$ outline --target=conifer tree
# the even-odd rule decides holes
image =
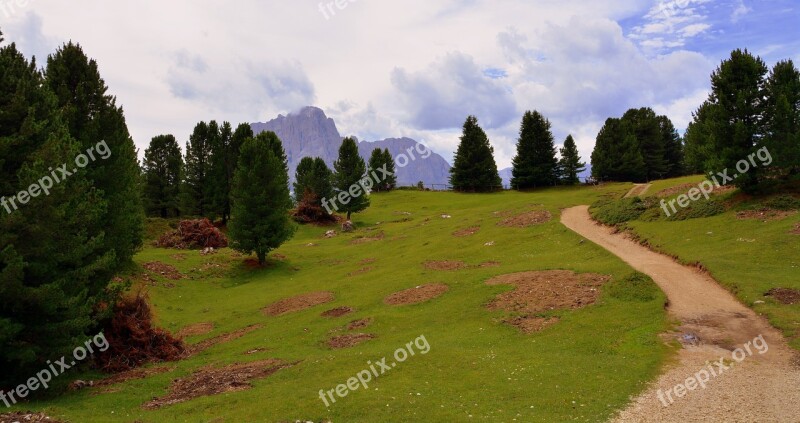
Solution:
[[[517,154],[513,161],[512,179],[511,184],[513,189],[521,190],[555,185],[558,180],[558,160],[556,156],[556,150],[549,120],[545,119],[538,111],[528,112],[523,116],[517,148]]]
[[[366,165],[363,159],[359,154],[356,141],[349,137],[344,139],[339,151],[338,159],[334,164],[334,189],[339,197],[345,199],[337,202],[337,210],[347,214],[347,220],[350,220],[352,213],[357,213],[362,211],[370,206],[370,199],[368,193],[363,192],[360,186],[361,181],[367,176],[367,170]],[[359,195],[351,195],[351,188]]]
[[[211,212],[207,185],[210,172],[210,160],[211,154],[209,140],[210,126],[203,121],[196,125],[190,138],[186,145],[184,165],[184,180],[182,186],[182,193],[183,215],[208,217]]]
[[[450,183],[454,190],[465,192],[485,192],[494,191],[501,188],[502,184],[493,155],[494,151],[486,134],[478,123],[478,119],[474,116],[469,116],[464,124],[459,146],[454,159],[454,165],[451,169]]]
[[[178,143],[173,135],[161,135],[153,138],[148,149],[146,149],[143,165],[144,181],[144,193],[145,207],[148,215],[165,218],[180,215],[180,187],[183,168],[183,159]]]
[[[572,136],[570,134],[566,139],[563,147],[560,151],[561,157],[559,164],[561,183],[565,185],[575,185],[581,183],[578,175],[586,170],[586,164],[581,162],[581,158],[576,144]]]
[[[800,73],[791,60],[780,61],[775,65],[766,82],[767,103],[765,124],[766,128],[766,133],[764,142],[774,159],[771,168],[776,169],[773,173],[781,177],[800,174]]]

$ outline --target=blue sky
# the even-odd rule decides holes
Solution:
[[[708,95],[710,73],[734,48],[748,48],[771,64],[787,57],[800,64],[800,4],[795,0],[618,0],[606,2],[579,0],[345,0],[341,9],[329,0],[244,0],[223,3],[217,0],[129,1],[83,0],[28,0],[27,6],[14,6],[18,0],[0,0],[0,29],[27,54],[37,56],[39,63],[64,41],[75,40],[98,62],[103,76],[125,110],[128,124],[137,145],[143,150],[155,134],[171,133],[184,142],[199,120],[228,120],[234,123],[264,121],[308,105],[320,106],[336,121],[342,133],[368,140],[407,136],[426,143],[450,161],[457,145],[460,127],[468,114],[476,114],[490,136],[500,167],[510,166],[521,117],[526,110],[538,110],[551,120],[558,144],[572,133],[584,158],[588,160],[597,133],[607,117],[619,116],[629,108],[649,106],[671,118],[678,128],[685,128],[695,110]]]

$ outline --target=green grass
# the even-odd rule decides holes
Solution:
[[[592,203],[604,195],[619,195],[629,189],[629,183],[596,188],[559,189],[525,194],[509,192],[485,195],[404,191],[373,196],[371,209],[355,217],[359,232],[323,239],[326,228],[302,226],[294,238],[276,252],[287,257],[284,261],[273,260],[264,270],[249,270],[242,260],[227,249],[209,258],[190,251],[185,262],[171,258],[178,252],[147,247],[135,259],[139,263],[157,260],[174,265],[192,278],[175,282],[175,288],[151,288],[150,294],[160,326],[175,331],[193,322],[215,322],[214,332],[187,340],[194,342],[258,323],[265,327],[234,341],[216,346],[191,359],[176,363],[176,371],[122,384],[118,393],[101,394],[88,390],[25,406],[74,422],[274,422],[278,421],[391,422],[419,421],[444,422],[469,420],[523,422],[604,421],[654,378],[671,351],[657,336],[670,326],[663,308],[665,297],[648,278],[637,274],[620,260],[565,228],[558,221],[560,208]],[[506,313],[487,311],[484,304],[511,287],[485,285],[485,281],[500,274],[555,268],[612,275],[597,304],[575,311],[555,311],[561,321],[537,334],[525,335],[501,322]],[[203,398],[153,411],[142,410],[141,405],[155,396],[164,395],[172,381],[202,367],[265,359],[278,358],[300,364],[253,383],[253,389]],[[415,356],[373,382],[368,391],[356,390],[327,409],[317,396],[320,389],[332,389],[367,367],[367,360],[378,361],[423,334],[431,346],[429,354]],[[334,291],[336,302],[280,317],[267,317],[259,310],[280,299],[318,290]],[[365,331],[379,337],[352,349],[331,350],[323,344],[330,330],[367,316],[375,320]],[[450,291],[438,299],[418,305],[392,308],[382,302],[388,294],[434,281],[450,285]],[[520,212],[545,207],[555,218],[549,223],[526,229],[497,227],[500,211]],[[428,270],[422,264],[429,260],[461,260],[473,266],[488,261],[500,262],[502,267],[443,272]],[[322,318],[319,313],[337,306],[355,307],[356,313],[339,319]],[[455,238],[451,233],[473,225],[482,228],[474,237]],[[352,239],[384,232],[382,240],[353,246]],[[359,261],[375,258],[370,272],[351,277],[346,275],[364,267]],[[68,374],[67,378],[92,378],[98,375]],[[243,353],[258,348],[270,350],[250,356]]]

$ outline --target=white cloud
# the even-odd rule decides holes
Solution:
[[[737,6],[734,10],[731,17],[731,22],[736,23],[742,18],[748,14],[753,10],[746,6],[743,0],[738,0]]]

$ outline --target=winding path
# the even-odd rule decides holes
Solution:
[[[667,365],[663,374],[614,419],[615,422],[800,422],[800,366],[797,353],[789,347],[781,333],[769,325],[767,321],[745,306],[709,276],[694,268],[681,265],[671,258],[654,252],[620,234],[615,234],[612,228],[599,225],[591,219],[586,205],[563,210],[561,221],[567,227],[619,257],[637,270],[650,276],[668,296],[668,314],[682,324],[678,331],[683,334],[694,334],[700,341],[688,344],[678,352],[677,362]],[[679,384],[686,384],[686,380],[708,369],[723,370],[719,375],[710,377],[705,388],[697,386],[692,390],[672,389]],[[741,347],[746,357],[740,362],[735,362],[731,352]],[[762,335],[769,349],[752,343],[754,339]],[[722,357],[726,360],[721,365],[730,366],[727,370],[716,365]],[[746,354],[745,345],[751,342],[747,346],[752,354]]]

